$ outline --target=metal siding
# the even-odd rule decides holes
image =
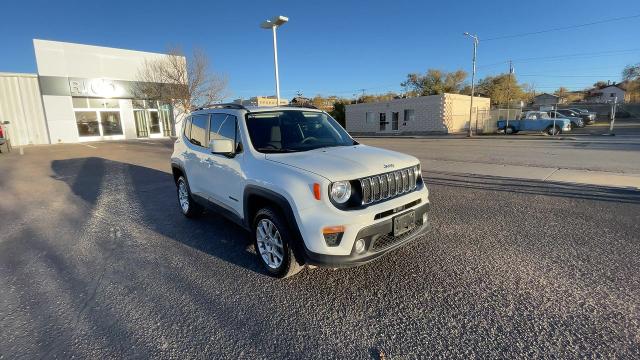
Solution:
[[[12,145],[45,144],[49,143],[37,77],[33,75],[15,74],[0,74],[0,121],[10,121],[10,125],[7,126]]]

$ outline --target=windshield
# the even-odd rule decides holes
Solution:
[[[324,147],[343,146],[348,146],[357,144],[341,126],[332,118],[325,113],[312,111],[295,110],[251,113],[246,114],[246,122],[253,147],[259,152],[268,153],[305,151]]]

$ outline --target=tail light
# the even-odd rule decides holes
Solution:
[[[4,138],[4,132],[2,126],[0,126],[0,138]]]

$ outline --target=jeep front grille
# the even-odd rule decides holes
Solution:
[[[366,205],[400,195],[414,190],[417,185],[417,175],[419,168],[416,166],[382,174],[359,179],[362,190],[362,203]]]

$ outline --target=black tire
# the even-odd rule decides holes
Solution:
[[[255,215],[252,228],[253,241],[255,250],[258,258],[263,267],[269,275],[279,278],[284,278],[292,276],[303,270],[304,266],[298,262],[290,245],[294,239],[292,233],[284,220],[284,217],[278,212],[270,208],[262,208]],[[279,233],[282,245],[281,252],[278,250],[282,257],[280,264],[276,267],[269,264],[262,254],[258,239],[259,235],[258,227],[262,220],[270,221],[274,226],[277,232]],[[270,256],[267,252],[266,257],[269,258]]]
[[[558,126],[552,127],[554,126],[549,126],[545,131],[546,134],[551,135],[557,135],[561,134],[561,130]]]
[[[193,199],[191,195],[190,188],[187,180],[184,176],[180,176],[176,183],[178,199],[178,204],[180,208],[183,215],[189,218],[193,218],[198,216],[202,214],[203,208],[197,203]],[[184,206],[181,197],[181,186],[184,184],[186,191],[186,206]]]

